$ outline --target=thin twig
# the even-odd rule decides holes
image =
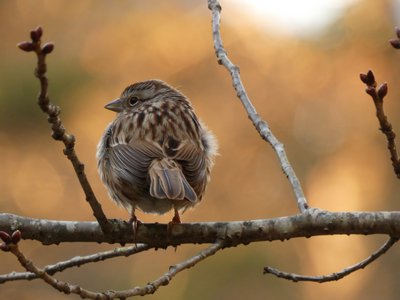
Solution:
[[[284,279],[290,280],[294,282],[303,281],[308,281],[321,283],[326,282],[339,280],[348,275],[356,271],[364,268],[374,261],[390,249],[399,239],[397,238],[391,237],[388,241],[366,259],[354,265],[348,267],[339,272],[336,272],[328,275],[318,276],[307,276],[284,272],[274,268],[270,267],[264,267],[264,274],[268,273]]]
[[[201,251],[194,256],[182,262],[175,265],[171,266],[167,272],[157,279],[149,283],[143,287],[136,287],[130,290],[115,292],[111,292],[111,295],[113,295],[113,298],[124,298],[138,295],[143,296],[149,294],[153,294],[159,287],[163,286],[168,285],[171,280],[180,272],[186,269],[188,269],[194,266],[198,263],[213,255],[220,250],[224,248],[224,244],[222,241],[218,241],[207,248]]]
[[[93,214],[105,233],[110,233],[112,230],[112,225],[107,219],[100,204],[96,198],[84,170],[84,164],[80,162],[74,148],[75,144],[75,137],[71,134],[67,133],[65,128],[61,121],[60,115],[61,111],[60,107],[51,103],[48,94],[48,79],[46,75],[47,68],[46,63],[46,56],[52,52],[54,48],[54,43],[47,43],[41,47],[41,37],[43,32],[41,26],[36,29],[31,31],[31,42],[22,42],[17,45],[22,50],[28,52],[34,51],[37,56],[37,66],[35,70],[35,76],[40,80],[40,90],[38,98],[38,104],[44,113],[48,114],[48,121],[51,125],[52,129],[52,136],[55,140],[62,141],[65,146],[64,153],[71,162],[84,192],[87,200],[93,210]]]
[[[388,122],[387,117],[384,112],[383,105],[383,100],[387,93],[387,83],[381,84],[377,91],[376,87],[377,85],[373,72],[370,70],[365,74],[360,74],[360,79],[367,85],[366,91],[371,97],[373,99],[376,110],[376,115],[379,121],[380,125],[380,129],[385,135],[387,139],[388,144],[388,148],[390,153],[392,164],[395,173],[398,178],[400,178],[400,163],[399,156],[396,149],[395,138],[395,134],[392,129],[392,125]],[[400,29],[396,27],[396,32],[397,38],[393,39],[389,41],[393,48],[400,49]]]
[[[389,150],[393,168],[396,175],[400,180],[400,162],[396,147],[395,139],[396,135],[392,129],[392,126],[389,122],[384,112],[383,104],[383,100],[387,93],[388,88],[386,83],[381,84],[378,88],[375,79],[374,73],[370,70],[365,74],[360,74],[360,78],[362,82],[366,84],[366,93],[370,95],[373,100],[376,110],[376,115],[378,119],[380,125],[380,129],[386,137],[387,141],[387,146]]]
[[[170,267],[168,271],[160,277],[143,287],[137,287],[127,290],[116,291],[96,292],[85,289],[77,285],[75,285],[62,281],[56,279],[43,270],[35,266],[32,261],[28,260],[25,256],[19,249],[18,244],[12,244],[7,245],[7,251],[9,251],[16,256],[21,265],[29,272],[33,273],[38,277],[57,290],[66,294],[76,294],[83,298],[102,300],[117,299],[115,298],[125,299],[129,297],[141,295],[142,296],[149,294],[153,294],[159,287],[168,285],[172,278],[180,272],[193,266],[207,258],[223,248],[224,244],[221,242],[217,242],[189,259]]]
[[[127,257],[140,252],[145,251],[151,248],[155,248],[144,244],[138,244],[138,245],[127,247],[121,247],[113,249],[114,250],[105,251],[85,256],[77,256],[65,261],[61,261],[54,264],[44,267],[43,270],[50,275],[54,275],[55,273],[60,272],[73,267],[79,267],[85,264],[92,263],[109,259],[123,256]],[[36,274],[30,272],[12,272],[8,274],[0,275],[0,284],[10,281],[23,280],[30,280],[39,278]]]
[[[238,66],[234,65],[228,57],[226,51],[223,46],[220,30],[220,20],[221,6],[217,0],[208,0],[208,7],[212,12],[212,32],[215,51],[219,64],[221,64],[229,71],[232,78],[233,87],[235,88],[238,97],[242,103],[250,119],[260,135],[260,136],[272,146],[279,159],[282,169],[292,186],[300,212],[306,211],[309,207],[300,183],[288,159],[282,143],[274,136],[267,123],[267,122],[261,119],[246,92],[240,77],[240,71]]]

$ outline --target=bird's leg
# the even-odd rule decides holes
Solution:
[[[174,216],[171,222],[170,223],[176,224],[180,224],[181,222],[178,210],[175,207],[174,210]]]
[[[180,224],[181,222],[178,210],[175,207],[174,210],[174,216],[170,222],[169,222],[167,226],[168,234],[170,233],[172,228],[174,224]]]
[[[172,228],[175,224],[181,224],[181,222],[178,210],[175,207],[174,210],[174,216],[170,222],[168,223],[167,228],[167,234],[170,235]],[[177,245],[174,246],[176,252],[177,249]]]
[[[143,223],[136,217],[135,212],[135,208],[132,208],[131,211],[131,216],[128,222],[133,225],[132,226],[132,227],[134,235],[134,240],[136,240],[136,236],[138,229],[139,225]]]

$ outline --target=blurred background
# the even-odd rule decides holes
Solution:
[[[261,140],[249,121],[233,90],[228,72],[217,64],[211,38],[211,20],[206,1],[60,1],[16,0],[0,2],[0,207],[0,211],[37,218],[65,220],[93,220],[92,214],[70,164],[62,153],[62,144],[51,139],[46,117],[37,106],[38,83],[33,74],[35,59],[33,54],[20,51],[14,45],[29,38],[29,31],[39,25],[44,27],[44,40],[56,43],[55,51],[48,58],[51,100],[61,106],[64,125],[77,139],[76,152],[85,164],[88,177],[108,217],[128,219],[128,213],[117,207],[109,200],[97,174],[95,155],[97,143],[106,125],[115,115],[102,107],[110,100],[116,98],[128,84],[146,79],[160,78],[177,87],[190,98],[199,116],[218,137],[220,150],[206,195],[199,206],[183,215],[183,222],[247,220],[297,214],[297,208],[289,185],[270,146]],[[400,23],[398,2],[389,0],[261,1],[222,1],[222,31],[224,44],[231,58],[241,69],[241,75],[249,95],[260,114],[285,146],[289,158],[302,184],[311,206],[334,211],[379,210],[399,210],[399,183],[392,170],[385,139],[379,131],[372,100],[365,93],[358,73],[373,69],[378,82],[388,81],[389,89],[385,109],[395,130],[400,133],[399,102],[400,53],[392,49],[387,41],[395,36],[394,26]],[[370,255],[387,238],[382,236],[333,236],[254,244],[225,250],[178,276],[149,299],[328,299],[396,299],[400,291],[400,250],[398,246],[369,267],[337,282],[321,284],[311,283],[293,283],[261,273],[266,264],[290,272],[311,275],[320,275],[335,272]],[[151,251],[132,257],[114,259],[69,270],[55,276],[92,290],[125,289],[145,284],[163,274],[170,265],[182,261],[206,246],[184,245],[174,249]],[[114,248],[116,245],[68,244],[46,247],[34,241],[25,241],[20,245],[26,255],[42,266],[72,257]],[[11,282],[0,286],[0,299],[68,299],[76,297],[59,294],[40,280],[28,282]],[[0,252],[0,274],[23,270],[11,255]],[[168,222],[173,215],[158,216],[138,213],[143,222]]]

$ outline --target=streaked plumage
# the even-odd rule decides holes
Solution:
[[[109,103],[105,107],[118,113],[115,120],[108,125],[99,143],[97,152],[98,168],[100,176],[108,190],[110,197],[118,204],[123,206],[131,212],[133,220],[137,220],[134,213],[136,207],[145,212],[163,214],[175,208],[175,216],[173,221],[179,222],[178,210],[186,209],[195,205],[201,200],[207,184],[217,149],[214,137],[197,118],[188,99],[178,91],[160,80],[150,80],[133,84],[125,89],[119,98]]]

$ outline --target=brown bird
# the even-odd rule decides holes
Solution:
[[[97,153],[98,169],[101,178],[105,185],[112,200],[129,210],[135,230],[139,221],[134,213],[136,208],[148,213],[164,214],[174,208],[174,216],[171,223],[180,223],[179,211],[192,207],[199,203],[205,191],[210,175],[217,149],[216,141],[212,133],[198,120],[188,99],[182,93],[160,80],[150,80],[130,85],[124,90],[119,98],[107,104],[105,108],[118,113],[114,121],[108,125],[98,145]]]

